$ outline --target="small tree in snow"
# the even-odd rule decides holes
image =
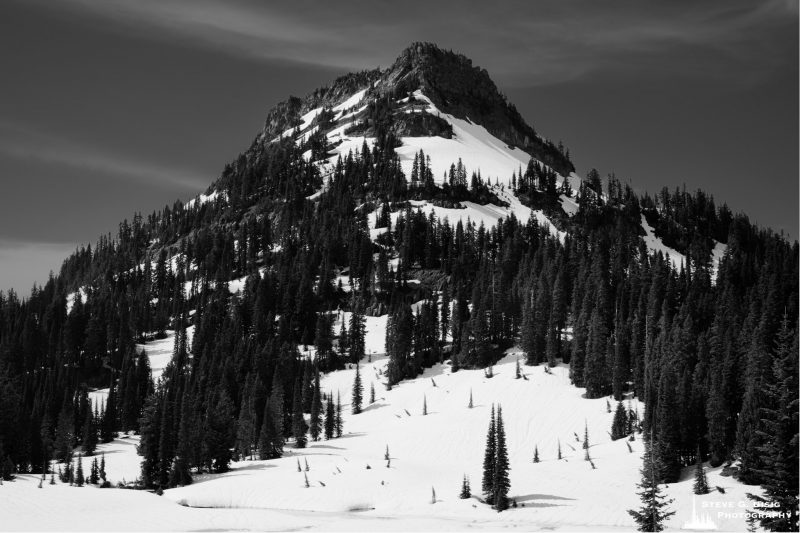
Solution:
[[[590,447],[589,443],[588,432],[588,422],[585,422],[584,440],[583,441],[582,446],[584,449],[588,449]]]
[[[672,502],[672,500],[666,500],[662,494],[658,482],[658,474],[661,470],[661,464],[652,452],[652,436],[645,444],[645,453],[643,457],[643,465],[641,471],[642,479],[637,486],[641,489],[639,493],[642,504],[639,510],[629,510],[628,512],[634,519],[638,526],[638,531],[649,532],[658,532],[664,530],[663,522],[675,513],[672,511],[668,511],[664,508]]]
[[[467,499],[471,497],[471,491],[468,477],[464,474],[462,482],[462,487],[459,496],[460,499]]]
[[[705,471],[699,448],[698,450],[695,471],[695,479],[693,487],[694,494],[702,495],[710,492],[708,485]]]
[[[362,408],[363,388],[362,382],[360,374],[360,365],[357,363],[355,376],[353,385],[352,396],[352,411],[353,415],[361,413]]]

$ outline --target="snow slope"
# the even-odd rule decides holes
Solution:
[[[328,374],[322,381],[323,390],[342,396],[345,433],[342,438],[310,443],[304,450],[287,446],[284,458],[270,461],[243,461],[234,463],[229,474],[197,476],[193,485],[166,491],[162,498],[143,492],[71,488],[59,484],[38,490],[31,475],[5,487],[0,502],[1,529],[97,530],[106,529],[160,530],[227,529],[281,530],[298,528],[354,530],[417,529],[431,530],[516,528],[574,530],[630,530],[634,524],[626,511],[639,505],[635,492],[643,442],[611,441],[608,434],[613,414],[608,412],[606,399],[583,399],[584,390],[570,386],[566,365],[546,373],[544,367],[522,367],[528,379],[514,379],[516,352],[511,351],[494,368],[494,377],[486,378],[482,370],[462,370],[454,374],[443,364],[388,390],[383,386],[387,357],[373,354],[371,362],[361,362],[366,404],[363,413],[352,416],[349,404],[354,368]],[[520,507],[499,514],[479,501],[482,460],[490,407],[502,403],[511,469],[511,493]],[[727,491],[697,497],[696,514],[712,519],[721,530],[744,530],[744,518],[717,515],[731,509],[708,509],[707,505],[748,505],[744,492],[753,491],[711,469],[708,482]],[[110,481],[137,477],[136,437],[128,436],[100,446],[97,453],[105,453]],[[684,480],[667,488],[678,512],[667,524],[674,531],[692,519],[691,469],[687,469]],[[382,345],[386,317],[371,317],[367,325],[368,352]],[[574,435],[583,436],[584,424],[588,426],[591,456],[597,469],[583,459],[584,451]],[[463,501],[457,497],[464,474],[471,479],[474,497]],[[376,387],[376,402],[368,404],[370,384]],[[538,446],[541,463],[532,463],[534,446]],[[298,472],[297,462],[310,465],[308,472]],[[391,459],[389,466],[383,456],[388,445]],[[564,458],[556,459],[559,440]],[[423,401],[427,403],[428,415],[422,416]],[[113,511],[119,519],[107,522]],[[467,407],[472,393],[474,408]],[[641,404],[632,405],[642,413]]]
[[[655,235],[654,229],[647,221],[644,215],[641,215],[641,224],[646,233],[643,239],[648,249],[652,252],[661,252],[665,257],[669,257],[675,269],[679,271],[681,267],[686,265],[686,260],[685,256],[672,248],[665,245],[660,238]]]

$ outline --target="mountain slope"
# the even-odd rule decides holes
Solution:
[[[526,127],[486,74],[460,55],[416,43],[387,69],[348,75],[302,99],[294,97],[273,109],[252,145],[225,167],[217,181],[199,197],[120,224],[119,232],[69,256],[58,275],[25,301],[0,295],[0,477],[39,476],[53,457],[66,467],[74,453],[91,453],[98,438],[129,487],[163,493],[197,505],[287,507],[297,514],[325,508],[336,516],[374,505],[373,515],[443,511],[431,522],[442,528],[453,516],[474,518],[485,525],[553,522],[566,528],[629,526],[639,451],[607,438],[611,407],[619,401],[642,407],[624,434],[649,435],[663,465],[659,477],[686,505],[688,493],[686,470],[698,460],[750,484],[793,481],[790,472],[773,468],[797,450],[791,439],[771,437],[765,428],[778,426],[789,437],[796,428],[780,425],[796,416],[798,245],[735,215],[699,190],[639,195],[613,175],[604,181],[595,169],[578,179],[564,153]],[[479,501],[461,502],[453,498],[463,473],[471,474],[476,495],[487,402],[503,402],[513,473],[509,495],[538,505],[497,513]],[[384,400],[359,415],[344,415],[345,433],[336,437],[333,390],[340,391],[346,411],[354,364],[359,364]],[[553,442],[581,429],[581,417],[588,421],[598,460],[596,471],[575,460],[552,463]],[[285,486],[299,480],[293,459],[309,453],[332,473],[325,487]],[[345,470],[340,464],[379,458],[388,443],[398,463]],[[610,511],[604,513],[585,489],[599,485],[608,490],[598,497]],[[320,410],[327,412],[328,438],[316,441]],[[530,379],[513,380],[512,352]],[[539,443],[544,463],[531,464],[532,447]],[[426,504],[430,482],[442,502]],[[480,405],[463,407],[470,387]],[[377,489],[381,469],[394,476]],[[550,504],[541,494],[573,499]],[[431,413],[415,417],[425,399]],[[724,482],[740,498],[740,486]]]

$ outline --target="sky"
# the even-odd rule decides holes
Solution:
[[[0,4],[0,249],[0,290],[14,289],[24,297],[81,244],[92,243],[137,211],[146,214],[204,191],[228,162],[250,145],[271,106],[291,95],[303,95],[349,71],[388,66],[411,41],[431,41],[464,54],[484,69],[541,135],[565,142],[580,175],[594,167],[603,175],[612,172],[638,190],[655,192],[664,187],[702,188],[757,223],[798,238],[798,2],[783,0],[747,1],[599,2],[592,0],[391,2],[307,2],[130,0],[7,0]]]

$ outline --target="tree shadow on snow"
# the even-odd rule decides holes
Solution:
[[[223,473],[214,473],[194,474],[192,484],[196,485],[202,483],[223,477],[227,478],[245,475],[248,475],[244,472],[259,470],[263,470],[278,467],[274,464],[260,464],[251,464],[235,468]]]
[[[527,495],[519,496],[512,498],[519,503],[525,502],[533,500],[554,500],[571,501],[575,501],[575,498],[570,498],[553,495],[543,494],[529,494]]]
[[[385,407],[389,404],[378,401],[376,401],[376,402],[367,406],[362,409],[362,413],[367,412],[371,410],[375,410],[384,407]]]
[[[336,439],[352,438],[357,437],[363,436],[367,433],[361,432],[351,432],[353,433],[348,433],[344,434],[340,437],[336,437]]]
[[[300,455],[321,455],[313,453],[315,449],[318,449],[344,450],[346,448],[331,445],[329,444],[316,444],[316,442],[313,446],[309,446],[305,449],[312,453],[306,454],[297,454]],[[333,455],[331,454],[323,454],[326,455]]]

